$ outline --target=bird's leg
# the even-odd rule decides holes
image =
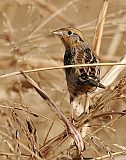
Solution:
[[[75,105],[75,101],[72,101],[71,104],[71,121],[74,125],[74,111]]]
[[[85,98],[84,111],[85,113],[89,113],[89,109],[90,97],[89,93],[87,93],[85,94]]]
[[[74,105],[73,107],[74,103],[74,100],[71,104],[71,119],[72,123],[74,119]]]
[[[90,98],[90,97],[89,93],[86,93],[85,96],[84,110],[84,114],[90,113],[89,112]],[[87,134],[87,132],[89,128],[86,126],[90,125],[88,123],[84,125],[82,129],[82,137],[84,138]]]

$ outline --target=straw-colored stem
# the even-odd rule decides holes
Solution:
[[[98,57],[99,53],[101,44],[102,35],[103,33],[103,29],[105,21],[105,17],[107,12],[108,4],[108,0],[104,0],[102,9],[101,9],[98,19],[96,27],[94,36],[93,43],[92,47]]]
[[[95,63],[91,64],[86,64],[72,65],[61,66],[51,67],[41,68],[29,70],[24,70],[23,73],[28,73],[42,71],[50,70],[61,69],[75,67],[81,67],[96,66],[107,66],[122,65],[126,65],[126,63]],[[11,76],[19,75],[23,72],[19,71],[15,71],[17,72],[13,72],[2,75],[1,74],[0,78],[12,77]]]

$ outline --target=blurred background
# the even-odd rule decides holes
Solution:
[[[37,68],[58,66],[63,65],[64,47],[60,40],[51,34],[52,31],[67,26],[74,26],[81,30],[88,40],[91,45],[92,43],[96,24],[101,7],[102,9],[103,0],[35,0],[5,0],[7,1],[1,0],[0,3],[0,71],[1,75],[16,71],[33,69]],[[46,141],[60,134],[63,130],[63,123],[57,118],[55,114],[33,88],[24,78],[22,75],[0,78],[0,110],[1,114],[0,123],[0,152],[12,152],[9,145],[13,142],[7,136],[11,137],[12,135],[9,124],[12,123],[12,128],[20,131],[20,138],[21,142],[27,145],[27,139],[21,128],[14,120],[11,108],[18,108],[28,109],[34,113],[40,114],[41,116],[36,117],[25,112],[16,110],[15,112],[24,126],[26,123],[26,119],[31,119],[36,128],[39,141],[41,145]],[[118,62],[125,56],[126,52],[126,0],[109,0],[109,4],[105,22],[99,58],[101,62]],[[53,70],[31,73],[29,74],[41,87],[44,92],[57,104],[67,117],[70,117],[70,112],[69,95],[68,93],[63,69]],[[122,117],[104,129],[97,133],[97,136],[105,142],[105,144],[115,150],[120,150],[119,147],[115,148],[114,149],[113,144],[126,147],[126,138],[125,134],[126,130],[125,124],[126,122],[126,118]],[[112,101],[108,104],[108,109],[115,111],[121,111],[126,109],[125,89],[123,93],[124,99]],[[113,83],[116,84],[126,73],[125,67],[119,74]],[[111,67],[101,67],[101,78],[104,77]],[[89,145],[86,153],[87,157],[94,157],[94,155],[100,156],[97,154],[92,154]],[[105,120],[102,122],[97,121],[97,125],[105,124]],[[45,117],[55,121],[53,125],[52,122],[44,118]],[[48,137],[47,134],[51,125],[52,125],[51,131],[50,130]],[[1,158],[8,159],[5,155]],[[100,155],[104,155],[102,151]]]

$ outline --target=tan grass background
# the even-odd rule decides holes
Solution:
[[[92,42],[98,15],[103,3],[102,0],[32,0],[27,1],[21,0],[10,1],[8,0],[4,1],[0,0],[0,69],[1,75],[4,74],[17,71],[46,67],[50,67],[63,65],[64,48],[60,40],[52,35],[51,32],[56,29],[72,25],[76,27],[82,31],[88,39],[91,44]],[[28,159],[29,151],[20,145],[16,149],[15,145],[20,142],[28,148],[29,141],[28,140],[26,134],[23,130],[23,126],[27,127],[26,119],[33,122],[36,129],[39,142],[38,143],[42,145],[44,143],[52,122],[49,120],[55,121],[48,136],[46,141],[60,134],[64,129],[64,124],[56,117],[55,113],[51,111],[49,107],[28,82],[24,78],[22,75],[3,78],[0,78],[0,153],[1,159]],[[100,62],[119,62],[126,54],[126,0],[109,0],[109,2],[100,50]],[[86,157],[91,157],[93,158],[107,155],[106,151],[101,146],[99,141],[103,141],[105,145],[111,149],[111,152],[120,152],[126,151],[126,135],[125,137],[126,129],[126,119],[124,115],[106,127],[103,127],[95,136],[100,139],[96,144],[89,140],[87,140],[87,148],[83,155]],[[28,74],[40,85],[42,89],[59,107],[65,114],[66,116],[70,118],[70,109],[69,98],[63,69],[59,69],[57,70],[52,70],[32,73]],[[122,99],[111,100],[107,105],[107,111],[121,111],[126,109],[126,101],[125,97],[126,91],[124,87],[123,92]],[[99,127],[99,128],[115,118],[115,116],[108,117],[108,116],[97,120],[91,127],[92,131]],[[53,151],[55,154],[46,159],[56,159],[63,154],[69,143],[65,142],[62,146],[58,147]],[[126,74],[126,71],[124,67],[122,71],[117,70],[119,74],[112,84],[113,85],[117,84],[120,79]],[[110,66],[101,67],[101,77],[104,77],[111,68]],[[34,113],[41,115],[36,117],[22,110],[27,109]],[[20,119],[20,123],[17,123],[15,119],[14,113],[16,113],[18,118]],[[16,129],[20,133],[19,138],[15,137]],[[13,107],[18,108],[22,108],[21,112]],[[45,117],[51,120],[44,119]],[[16,139],[19,142],[15,142]],[[91,149],[90,146],[94,146]],[[15,151],[19,149],[20,151]]]

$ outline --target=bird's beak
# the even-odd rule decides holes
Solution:
[[[58,30],[51,32],[55,35],[59,36],[63,36],[63,32]]]

